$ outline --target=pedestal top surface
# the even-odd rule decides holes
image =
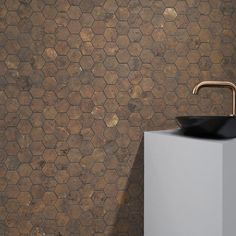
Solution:
[[[143,133],[150,134],[155,134],[159,136],[159,135],[173,137],[173,138],[184,139],[197,141],[206,142],[212,142],[217,144],[221,144],[234,143],[236,144],[236,138],[232,139],[216,139],[204,138],[194,137],[188,136],[181,134],[180,129],[173,129],[169,130],[153,131],[146,131]]]

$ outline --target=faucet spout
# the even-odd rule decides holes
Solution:
[[[231,82],[227,81],[205,81],[201,82],[194,87],[192,92],[194,93],[192,94],[198,94],[198,91],[203,87],[228,87],[232,89],[232,113],[231,115],[235,116],[236,114],[236,85]]]

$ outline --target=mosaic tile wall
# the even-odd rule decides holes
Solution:
[[[236,76],[236,26],[236,5],[235,0],[83,0],[0,0],[0,174],[0,235],[20,236],[33,235],[38,236],[49,235],[64,236],[69,235],[94,236],[143,236],[143,131],[164,129],[175,127],[174,117],[179,114],[229,114],[231,107],[231,95],[229,90],[209,89],[202,90],[199,96],[190,95],[192,88],[199,81],[209,79],[233,80]]]

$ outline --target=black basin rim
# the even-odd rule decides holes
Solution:
[[[219,138],[223,139],[234,138],[236,137],[236,116],[177,116],[176,120],[180,129],[185,135],[189,136],[215,138]]]

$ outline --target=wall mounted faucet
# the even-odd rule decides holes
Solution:
[[[197,94],[199,90],[203,87],[228,87],[232,89],[232,114],[230,115],[234,116],[236,115],[235,106],[236,89],[236,85],[231,82],[225,81],[203,81],[196,85],[193,90],[193,94]]]

